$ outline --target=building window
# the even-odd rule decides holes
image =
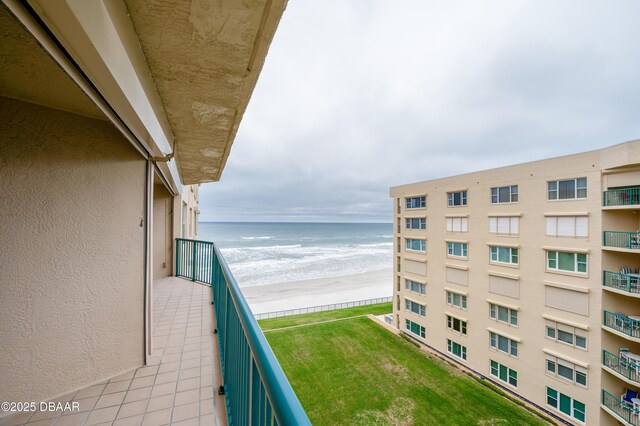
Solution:
[[[420,316],[425,317],[426,313],[426,309],[425,306],[412,301],[407,299],[405,299],[405,306],[406,310],[410,311]]]
[[[547,251],[547,269],[550,270],[563,271],[581,273],[587,273],[587,254],[581,253],[564,252],[554,251]]]
[[[515,216],[511,216],[507,217],[489,217],[489,232],[493,234],[502,235],[519,235],[519,217]]]
[[[460,359],[465,360],[467,359],[467,351],[466,347],[455,342],[449,339],[447,339],[447,351],[451,354]]]
[[[501,335],[497,334],[493,332],[490,332],[490,346],[498,351],[503,352],[514,357],[518,357],[518,342]]]
[[[451,330],[452,331],[459,333],[463,335],[467,335],[467,322],[451,316],[447,315],[447,328]]]
[[[413,334],[422,338],[425,338],[426,334],[425,329],[426,328],[414,322],[407,319],[406,320],[406,329],[412,333]]]
[[[581,349],[586,350],[587,348],[587,331],[583,329],[560,323],[553,321],[546,321],[546,338]]]
[[[418,196],[416,197],[409,197],[405,198],[406,204],[406,209],[426,208],[426,196]]]
[[[518,255],[519,250],[517,248],[494,246],[490,246],[490,256],[491,262],[496,263],[503,263],[515,265],[519,263]]]
[[[587,198],[587,178],[579,178],[575,179],[550,181],[548,183],[548,200],[558,200],[581,199]]]
[[[448,207],[466,206],[467,204],[467,191],[459,191],[455,192],[451,192],[447,193],[448,201]]]
[[[421,252],[426,252],[426,240],[422,239],[415,239],[407,238],[405,239],[406,245],[406,249],[409,250]]]
[[[490,318],[497,321],[514,326],[518,326],[518,311],[514,309],[509,308],[491,303],[490,304]]]
[[[467,243],[447,242],[447,256],[463,257],[467,258]]]
[[[588,237],[588,216],[550,216],[546,218],[546,235],[550,236],[567,237]]]
[[[447,232],[468,232],[468,219],[465,217],[451,217],[446,219],[447,221]]]
[[[490,369],[491,375],[497,378],[503,382],[508,384],[514,387],[517,387],[517,372],[495,361],[490,360]]]
[[[418,294],[425,295],[426,293],[426,285],[422,283],[420,283],[407,279],[405,279],[405,288],[410,291]]]
[[[467,308],[467,296],[460,294],[448,291],[446,292],[447,300],[447,304],[462,309],[466,310]]]
[[[586,419],[586,405],[549,387],[546,388],[547,396],[547,405],[579,421],[584,423]]]
[[[491,189],[491,203],[495,204],[500,203],[514,203],[518,202],[518,185],[510,185],[512,186],[495,187]]]
[[[546,370],[547,374],[556,377],[563,379],[580,386],[587,387],[587,369],[583,368],[563,359],[547,354],[546,357]]]
[[[427,218],[424,217],[420,218],[407,218],[405,219],[406,223],[406,229],[413,230],[426,230],[426,219]]]

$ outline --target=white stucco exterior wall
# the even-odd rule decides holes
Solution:
[[[142,365],[144,353],[144,228],[140,227],[144,212],[145,161],[107,122],[0,97],[0,264],[0,401],[34,401],[45,400]]]

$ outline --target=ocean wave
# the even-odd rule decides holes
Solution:
[[[380,235],[376,237],[379,238],[387,238],[385,239],[393,238],[393,235]]]
[[[393,246],[393,243],[391,242],[387,242],[383,243],[365,244],[357,244],[356,247],[386,247]]]
[[[244,237],[239,237],[243,240],[267,240],[275,238],[274,236],[242,236]]]

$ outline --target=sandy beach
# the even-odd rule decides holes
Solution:
[[[333,277],[247,287],[241,288],[254,314],[337,303],[356,301],[368,299],[392,296],[393,292],[393,283],[392,268],[384,269],[357,274]]]

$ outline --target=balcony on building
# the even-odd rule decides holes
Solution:
[[[640,298],[640,274],[633,273],[629,272],[627,273],[607,271],[603,271],[603,288],[605,290],[617,293],[636,298]]]
[[[625,347],[620,347],[616,354],[604,349],[602,352],[602,365],[603,369],[631,386],[640,386],[640,354],[638,350],[638,345],[632,345],[634,346],[629,348]]]
[[[640,187],[636,186],[628,187],[609,189],[604,191],[603,196],[603,209],[640,209]]]
[[[601,399],[601,408],[606,412],[612,416],[619,422],[625,425],[632,426],[640,426],[640,414],[636,405],[635,408],[633,402],[629,401],[629,396],[633,396],[633,392],[638,393],[635,391],[631,390],[632,394],[628,394],[626,389],[624,395],[617,396],[608,391],[603,389]]]
[[[636,313],[636,315],[622,313],[620,312],[612,312],[605,310],[603,318],[603,328],[610,332],[633,342],[640,342],[640,313]]]

